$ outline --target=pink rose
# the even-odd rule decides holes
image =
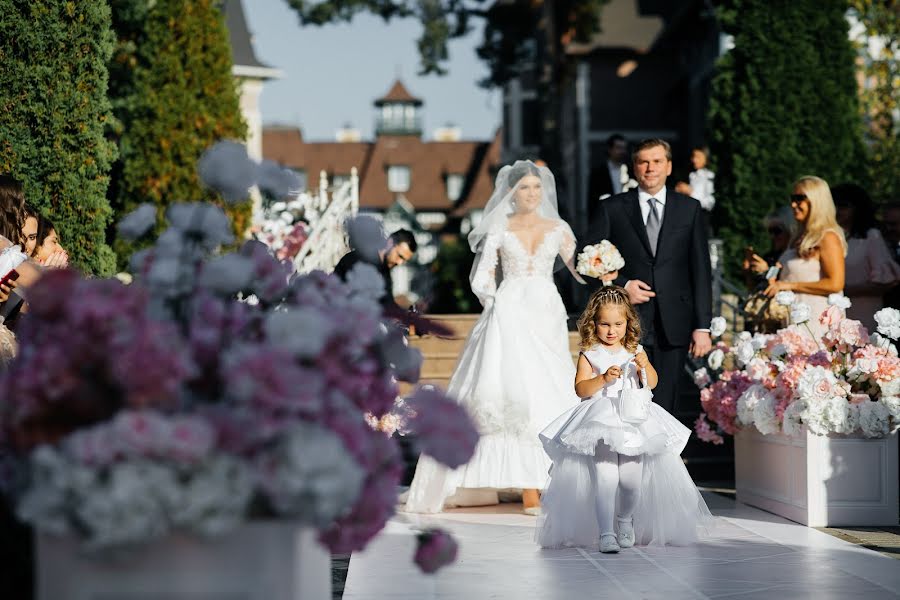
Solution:
[[[413,559],[423,572],[431,574],[441,568],[454,562],[458,553],[458,543],[446,532],[439,529],[429,529],[418,535],[418,546]]]

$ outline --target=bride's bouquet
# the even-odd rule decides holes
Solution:
[[[597,244],[586,246],[578,256],[576,271],[581,274],[588,277],[598,278],[621,269],[625,264],[623,257],[615,246],[606,239]],[[604,286],[612,283],[604,280]]]

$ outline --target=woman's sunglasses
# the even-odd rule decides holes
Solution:
[[[799,204],[805,200],[808,200],[808,197],[804,194],[791,194],[789,198],[791,204]]]

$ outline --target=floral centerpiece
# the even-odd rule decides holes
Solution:
[[[417,382],[422,355],[406,344],[401,329],[382,315],[383,280],[373,266],[359,265],[344,281],[322,272],[293,276],[289,264],[275,259],[264,245],[252,240],[231,253],[219,249],[233,242],[230,223],[221,209],[208,203],[173,204],[168,213],[169,228],[150,247],[132,256],[133,283],[85,278],[72,271],[48,272],[29,292],[30,311],[20,328],[20,352],[0,379],[0,454],[13,458],[4,465],[3,490],[11,496],[18,515],[44,534],[77,536],[89,550],[106,550],[142,544],[178,531],[208,536],[225,533],[250,518],[285,518],[317,529],[320,541],[336,554],[362,549],[394,512],[403,464],[396,440],[371,426],[401,420],[405,429],[416,433],[420,449],[451,468],[467,462],[478,438],[472,420],[456,402],[434,387],[420,387],[397,408],[398,380]],[[201,163],[203,180],[229,197],[243,197],[254,182],[264,186],[263,169],[229,143],[212,148]],[[119,234],[136,240],[155,225],[155,208],[146,204],[124,219]]]
[[[621,269],[625,263],[623,257],[615,246],[607,240],[603,240],[597,244],[587,246],[578,254],[576,270],[581,274],[588,277],[598,278]],[[604,281],[604,285],[610,285],[611,281]]]
[[[754,427],[762,434],[798,435],[803,425],[814,434],[859,434],[871,438],[883,437],[897,431],[900,425],[900,362],[893,341],[900,339],[900,312],[887,307],[875,314],[879,330],[871,335],[861,323],[844,317],[843,312],[851,303],[845,296],[836,293],[829,298],[829,308],[817,317],[828,330],[819,341],[809,331],[810,307],[787,294],[777,299],[790,308],[792,325],[770,335],[742,333],[730,345],[720,340],[707,358],[707,365],[694,372],[694,381],[701,389],[702,413],[695,423],[695,431],[702,440],[721,445],[725,434],[732,435],[743,427]],[[713,322],[712,332],[719,335],[724,331],[723,322]]]

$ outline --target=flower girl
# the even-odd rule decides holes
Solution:
[[[582,350],[578,360],[574,389],[583,402],[559,416],[539,436],[553,463],[550,483],[542,499],[544,513],[537,525],[536,540],[544,548],[599,546],[601,552],[614,553],[634,545],[684,545],[696,540],[699,526],[710,525],[713,517],[679,457],[690,435],[690,430],[651,400],[649,390],[657,384],[657,374],[640,345],[640,319],[622,287],[612,286],[595,291],[578,323]]]

